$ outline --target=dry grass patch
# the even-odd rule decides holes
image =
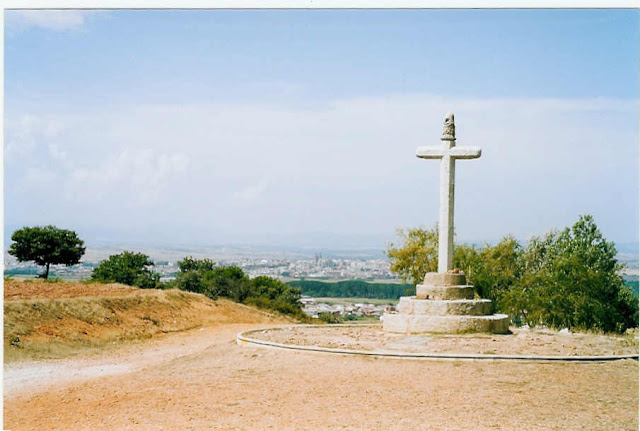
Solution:
[[[285,319],[259,310],[223,299],[213,301],[202,295],[176,290],[139,289],[115,284],[109,284],[68,282],[50,283],[38,280],[26,282],[5,281],[4,326],[4,340],[5,362],[30,359],[52,359],[99,351],[106,347],[153,337],[157,335],[186,330],[203,326],[239,323],[267,323],[288,322]]]

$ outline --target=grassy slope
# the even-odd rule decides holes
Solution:
[[[205,326],[239,323],[262,323],[285,322],[283,318],[243,305],[222,299],[213,301],[202,295],[174,290],[141,290],[118,285],[107,285],[75,283],[71,282],[47,283],[40,281],[5,281],[4,326],[4,346],[5,362],[20,360],[58,358],[97,351],[106,347],[128,342],[147,339],[160,334],[185,330]],[[87,296],[87,292],[95,292],[96,296]],[[21,291],[29,294],[17,294]]]

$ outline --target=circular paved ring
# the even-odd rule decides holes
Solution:
[[[245,331],[237,334],[236,341],[238,345],[252,344],[264,347],[278,348],[291,350],[308,351],[341,354],[392,358],[411,359],[458,360],[502,360],[525,361],[555,361],[588,362],[610,361],[626,359],[639,360],[639,354],[623,355],[585,356],[544,356],[522,355],[497,355],[475,354],[448,354],[426,353],[409,353],[381,351],[371,351],[327,348],[315,346],[306,346],[287,344],[261,340],[249,337],[253,333],[279,329],[288,329],[300,327],[355,327],[378,326],[377,324],[343,324],[321,325],[302,325],[289,325],[277,327]]]

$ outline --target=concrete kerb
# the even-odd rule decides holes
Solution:
[[[237,345],[251,344],[261,347],[266,347],[290,350],[306,351],[350,355],[380,357],[402,359],[458,360],[493,360],[516,361],[585,362],[598,362],[628,359],[639,360],[639,354],[623,355],[583,356],[545,356],[523,355],[498,355],[476,354],[452,354],[396,352],[355,350],[296,345],[273,342],[249,337],[250,334],[275,330],[291,329],[299,327],[306,327],[310,328],[317,327],[365,327],[378,326],[378,324],[348,324],[314,325],[299,324],[245,331],[237,334],[236,341]]]

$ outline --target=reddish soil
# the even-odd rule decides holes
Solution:
[[[237,332],[274,325],[272,319],[247,313],[252,320],[242,323],[242,314],[234,314],[234,319],[221,319],[213,326],[155,336],[149,340],[104,351],[97,355],[58,360],[17,362],[5,366],[4,428],[14,430],[341,430],[638,430],[638,362],[633,360],[595,363],[554,363],[416,360],[404,360],[268,349],[234,343]],[[219,306],[211,309],[210,314],[223,309]]]
[[[5,427],[12,430],[191,430],[214,429],[254,430],[405,430],[409,429],[432,430],[514,430],[638,430],[638,362],[631,360],[602,363],[539,363],[397,360],[289,351],[236,345],[234,339],[237,332],[260,325],[231,325],[171,335],[144,345],[128,346],[117,353],[87,362],[79,359],[62,361],[65,369],[72,370],[98,364],[132,364],[132,370],[67,381],[61,375],[49,385],[42,383],[5,396]]]
[[[84,297],[117,297],[141,294],[149,294],[155,290],[144,290],[133,287],[120,284],[114,284],[88,283],[67,281],[63,282],[46,282],[42,280],[5,280],[4,285],[4,299],[8,300],[25,299],[29,300],[34,299],[54,299]]]
[[[589,333],[566,333],[544,329],[536,329],[528,330],[512,327],[513,333],[508,335],[482,334],[463,334],[457,335],[435,334],[409,335],[384,332],[379,325],[359,327],[344,326],[308,327],[290,327],[248,334],[249,338],[293,345],[325,347],[339,349],[390,352],[394,353],[403,352],[445,354],[516,355],[547,356],[597,356],[638,354],[638,337],[631,335],[620,336]]]

